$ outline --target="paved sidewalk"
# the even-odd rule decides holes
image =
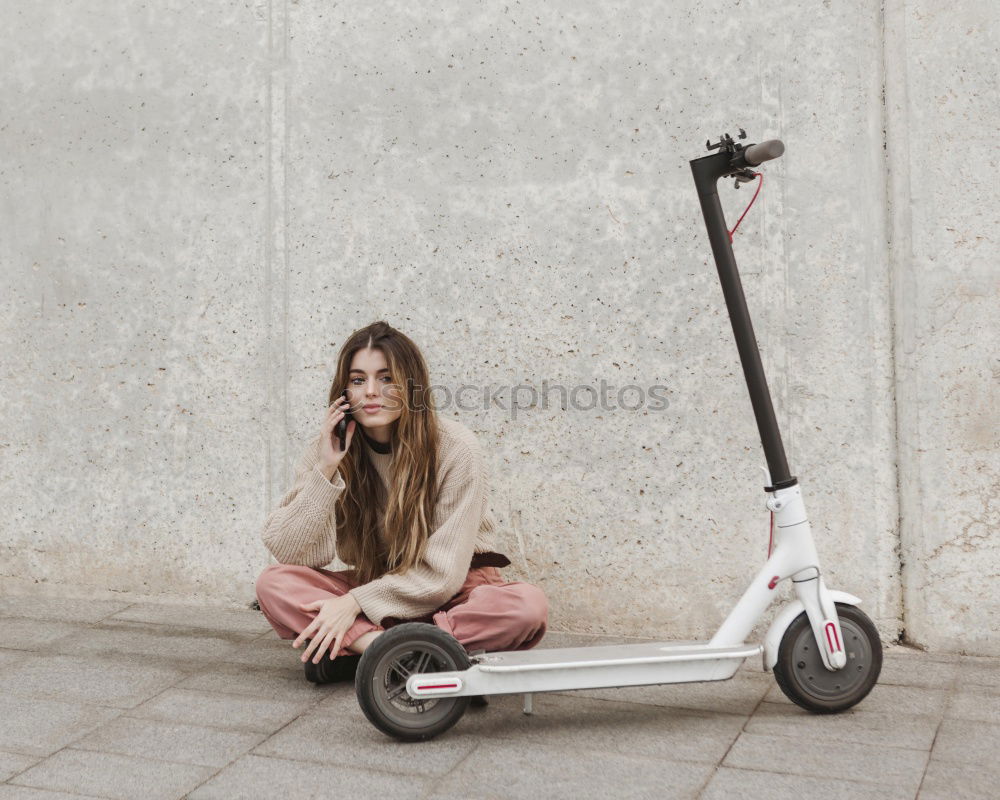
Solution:
[[[305,681],[298,651],[276,636],[260,613],[184,606],[0,597],[0,800],[11,798],[283,798],[476,798],[699,798],[837,796],[845,798],[984,798],[1000,796],[1000,659],[928,655],[897,647],[887,648],[881,682],[857,708],[837,716],[813,716],[788,703],[755,658],[729,682],[535,694],[533,716],[521,714],[521,696],[494,696],[486,709],[471,708],[454,728],[431,742],[408,744],[386,738],[364,719],[350,685],[314,686]],[[550,632],[542,647],[629,641]]]

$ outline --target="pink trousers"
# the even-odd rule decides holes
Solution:
[[[397,620],[388,616],[378,626],[361,613],[345,634],[338,656],[354,654],[347,647],[357,638],[370,631],[380,631],[405,621],[420,621],[434,624],[453,636],[470,651],[481,649],[492,651],[530,649],[540,642],[547,628],[548,599],[538,587],[524,582],[505,582],[496,567],[479,567],[470,569],[460,591],[436,611],[418,620]],[[315,617],[317,611],[303,611],[299,605],[344,594],[357,585],[346,571],[333,571],[296,565],[274,564],[265,568],[256,582],[256,593],[262,613],[282,639],[294,639]]]

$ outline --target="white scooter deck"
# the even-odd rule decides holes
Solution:
[[[763,645],[744,645],[720,647],[688,642],[660,642],[637,644],[495,652],[472,657],[473,664],[468,670],[410,675],[405,689],[413,698],[424,697],[505,694],[720,680],[729,679],[747,657],[760,655]]]

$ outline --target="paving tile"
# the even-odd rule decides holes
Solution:
[[[743,672],[755,673],[768,676],[773,681],[773,674],[771,670],[765,670],[763,664],[763,653],[750,657],[743,662],[739,669]],[[759,639],[755,640],[748,637],[749,642],[762,641]]]
[[[954,692],[949,699],[945,714],[946,718],[972,720],[996,724],[1000,724],[1000,693],[991,688],[969,685],[963,690]]]
[[[85,629],[82,625],[67,622],[19,617],[0,617],[0,647],[11,650],[30,650],[35,651],[43,649],[52,650],[56,643]]]
[[[262,634],[273,629],[261,612],[257,611],[209,607],[196,605],[136,603],[109,616],[111,620],[133,621],[176,626],[186,628],[202,628],[212,630]]]
[[[119,709],[109,708],[92,705],[22,697],[4,694],[0,698],[0,747],[1,751],[32,756],[47,756],[122,713]]]
[[[860,783],[848,781],[724,767],[716,771],[698,800],[730,800],[741,797],[750,798],[765,797],[769,800],[800,800],[805,797],[837,797],[853,800],[913,800],[914,792],[900,787]]]
[[[175,688],[207,691],[220,693],[248,695],[253,697],[275,700],[320,702],[334,688],[333,684],[316,685],[306,680],[301,665],[287,669],[261,668],[237,664],[222,664],[208,668],[181,681]]]
[[[94,654],[84,654],[77,656],[41,654],[32,654],[20,663],[6,670],[3,677],[4,690],[12,694],[73,702],[81,702],[121,708],[130,708],[157,694],[170,685],[184,678],[187,673],[172,668],[138,663],[132,659],[122,659]]]
[[[13,779],[10,783],[69,792],[75,791],[119,800],[133,800],[140,797],[144,800],[175,800],[205,780],[215,772],[216,768],[166,762],[121,755],[86,751],[67,748],[53,755]]]
[[[115,652],[133,656],[142,655],[171,661],[171,666],[177,666],[176,660],[198,661],[217,663],[228,659],[239,645],[234,637],[246,637],[241,634],[221,634],[217,632],[199,631],[121,621],[113,622],[97,624],[59,642],[58,651],[62,653],[104,653]],[[204,665],[192,664],[192,668],[200,668]]]
[[[229,642],[236,645],[250,642],[260,637],[259,631],[247,630],[234,630],[191,624],[185,625],[177,623],[171,624],[119,618],[112,616],[91,625],[87,629],[98,629],[110,631],[129,631],[146,632],[156,635],[164,636],[187,637],[195,639],[209,639],[213,638]]]
[[[132,717],[250,732],[270,732],[284,725],[315,704],[312,700],[300,701],[272,700],[244,695],[218,693],[187,689],[171,688],[128,712],[128,716]]]
[[[584,759],[571,751],[521,742],[485,740],[455,769],[437,783],[428,795],[428,800],[467,800],[472,797],[482,800],[534,800],[542,795],[548,800],[578,800],[614,798],[618,800],[665,800],[695,797],[714,769],[714,765],[676,762],[644,758],[617,753],[588,753]]]
[[[620,644],[632,644],[649,642],[654,640],[611,635],[592,634],[556,631],[549,630],[535,649],[549,649]]]
[[[801,739],[794,736],[774,736],[743,733],[726,756],[723,766],[749,770],[757,770],[829,779],[833,775],[840,775],[858,782],[883,784],[903,789],[914,797],[929,756],[926,751],[863,744]]]
[[[961,662],[959,668],[958,685],[963,687],[970,684],[993,687],[1000,687],[1000,658],[988,658],[964,657]]]
[[[892,713],[904,708],[910,715],[943,715],[949,692],[944,689],[935,689],[924,687],[919,687],[877,684],[872,690],[855,708],[866,711],[885,713]],[[792,704],[778,686],[774,684],[765,697],[765,702],[784,703]]]
[[[438,776],[446,773],[464,758],[478,743],[478,739],[471,737],[460,738],[445,735],[419,744],[401,742],[384,735],[368,722],[358,706],[352,692],[344,691],[339,710],[328,706],[322,713],[317,709],[303,715],[280,730],[252,751],[256,755],[316,762],[322,764],[352,767],[359,764],[376,765],[379,770],[401,774]]]
[[[187,800],[230,800],[234,798],[280,798],[284,800],[328,800],[332,798],[391,798],[395,800],[416,800],[423,797],[429,785],[426,778],[386,773],[375,768],[314,763],[249,755],[241,758],[187,795]],[[378,762],[369,758],[360,763],[367,765]]]
[[[954,719],[945,719],[940,726],[932,753],[932,759],[956,763],[970,764],[982,767],[990,767],[996,765],[1000,751],[1000,725],[968,720]]]
[[[95,796],[91,795],[72,794],[28,787],[5,784],[0,786],[0,800],[75,800],[79,798],[90,798]]]
[[[555,694],[680,708],[711,711],[721,713],[749,715],[757,706],[773,684],[773,678],[762,673],[738,672],[730,680],[721,681],[599,689],[575,690],[571,692],[559,692]]]
[[[745,727],[746,732],[755,734],[794,736],[800,738],[849,742],[924,750],[930,751],[940,720],[938,715],[911,715],[898,711],[892,713],[863,711],[859,707],[837,714],[815,714],[788,703],[775,703],[765,702],[759,707]]]
[[[0,648],[0,672],[4,672],[8,670],[13,666],[24,661],[26,658],[30,658],[33,653],[32,651],[5,649]]]
[[[282,669],[289,669],[296,668],[301,671],[305,668],[300,659],[303,651],[301,647],[297,649],[292,647],[293,639],[281,639],[275,636],[265,635],[252,641],[241,643],[228,655],[227,660],[232,663],[252,666]]]
[[[970,769],[969,765],[942,761],[932,757],[925,773],[918,796],[920,800],[978,800],[997,796],[1000,783],[1000,769],[995,762]]]
[[[964,658],[961,654],[925,650],[913,645],[892,642],[883,644],[883,657],[911,658],[920,661],[933,661],[943,663],[958,663]]]
[[[102,726],[87,736],[73,743],[73,748],[142,757],[154,754],[158,760],[180,762],[206,766],[223,767],[265,739],[267,734],[227,730],[152,720],[120,717]]]
[[[896,685],[948,689],[952,687],[958,675],[960,665],[958,659],[942,660],[933,659],[923,655],[910,653],[903,655],[884,654],[882,669],[879,678],[878,685]]]
[[[0,783],[22,771],[38,761],[38,757],[6,752],[0,752]]]
[[[59,597],[3,596],[0,599],[0,617],[21,617],[77,623],[93,623],[127,608],[131,604],[121,601]]]
[[[72,613],[77,601],[55,600],[35,606],[19,598],[0,598],[0,720],[0,782],[0,798],[101,796],[228,797],[239,796],[328,797],[334,787],[348,785],[354,794],[392,793],[393,797],[536,797],[544,787],[546,797],[694,797],[705,786],[704,797],[838,793],[850,797],[913,797],[925,766],[920,798],[993,796],[1000,750],[1000,659],[941,655],[887,647],[879,686],[856,708],[837,715],[813,715],[791,704],[753,658],[730,681],[535,694],[533,716],[521,713],[522,695],[495,695],[486,709],[470,709],[454,728],[429,743],[404,744],[382,734],[362,715],[351,683],[317,686],[305,681],[299,652],[278,636],[259,612],[191,606],[114,603]],[[550,631],[540,649],[648,641],[644,639]],[[826,775],[843,773],[847,764],[854,781],[830,781]]]
[[[616,752],[675,761],[718,763],[741,729],[747,717],[740,715],[717,714],[637,704],[627,704],[547,693],[534,694],[534,715],[522,714],[522,695],[492,695],[489,706],[483,709],[469,709],[453,728],[434,741],[475,744],[484,740],[512,739],[583,752]],[[340,726],[347,725],[356,739],[374,747],[382,736],[363,716],[352,690],[331,695],[303,718],[327,714]]]

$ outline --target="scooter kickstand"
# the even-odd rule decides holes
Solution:
[[[530,715],[534,712],[533,711],[532,693],[524,693],[523,714]]]

